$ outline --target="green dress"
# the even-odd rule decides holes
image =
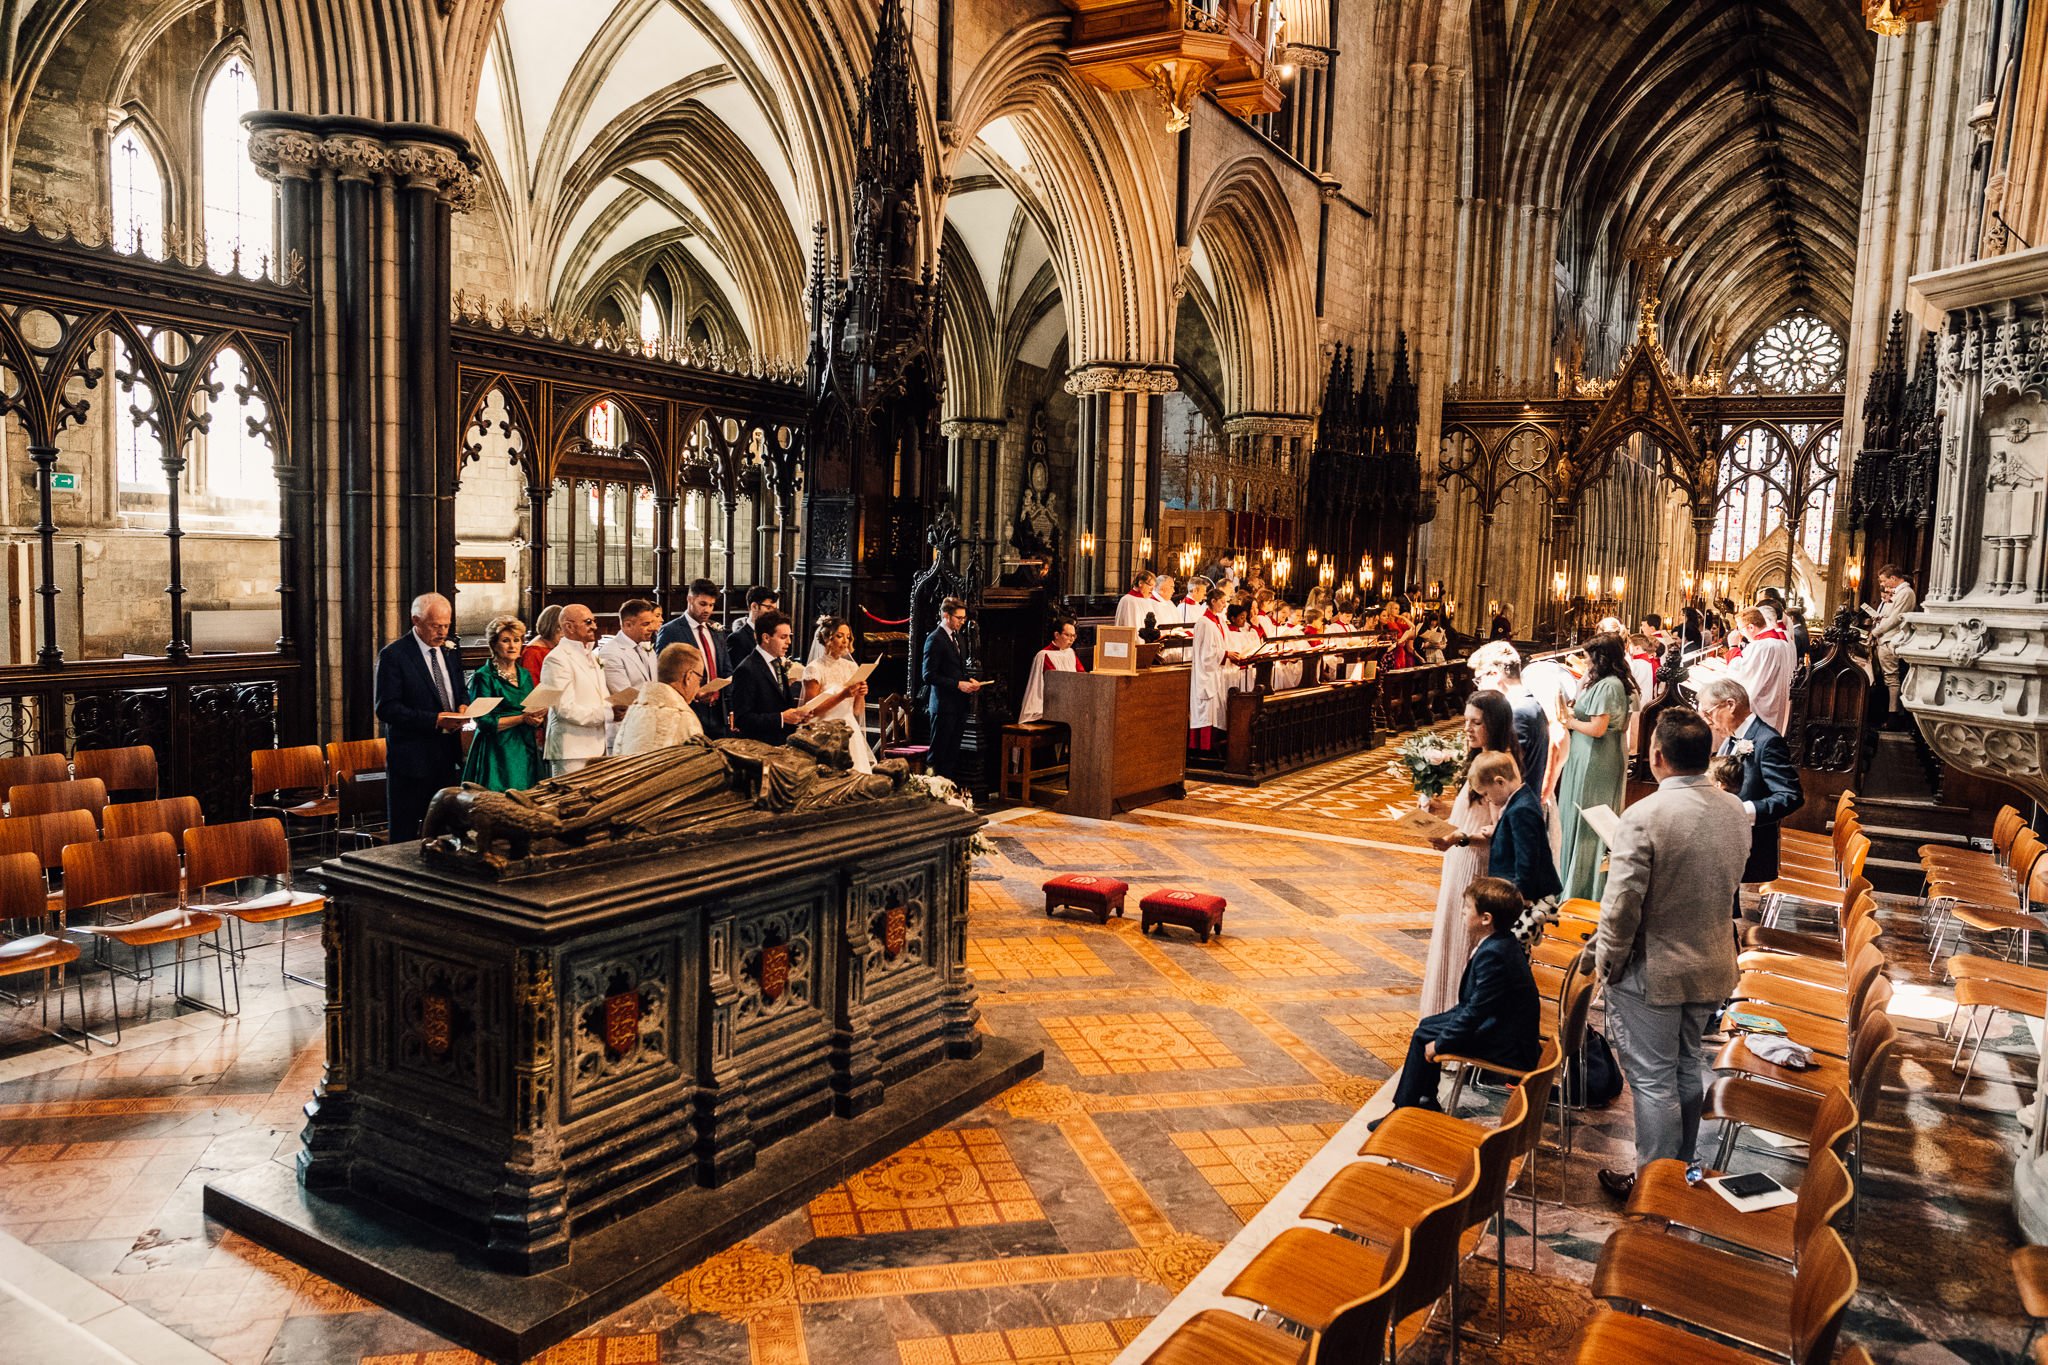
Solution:
[[[498,791],[522,790],[536,785],[544,777],[536,727],[522,726],[500,729],[495,723],[503,717],[521,711],[526,697],[537,684],[524,668],[517,669],[518,683],[508,683],[488,660],[469,679],[470,697],[496,696],[503,699],[497,709],[477,721],[462,772],[462,779]]]
[[[1573,716],[1584,722],[1604,712],[1610,718],[1606,734],[1598,739],[1573,729],[1556,799],[1562,827],[1560,859],[1565,898],[1599,899],[1604,892],[1605,874],[1600,868],[1607,852],[1604,843],[1578,815],[1582,809],[1603,805],[1619,814],[1623,805],[1626,775],[1625,736],[1630,702],[1622,680],[1607,676],[1583,689],[1573,707]]]

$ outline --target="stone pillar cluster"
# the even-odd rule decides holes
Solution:
[[[940,431],[947,441],[947,483],[953,492],[965,541],[985,553],[1002,537],[997,486],[1000,444],[1007,425],[998,418],[959,417],[943,420]]]
[[[1157,396],[1177,389],[1177,377],[1170,367],[1093,364],[1071,371],[1064,387],[1078,399],[1077,485],[1074,491],[1073,534],[1069,543],[1074,559],[1076,592],[1091,594],[1121,591],[1139,565],[1137,538],[1156,531],[1160,476],[1158,456],[1161,447],[1163,410]],[[1093,535],[1092,554],[1081,537]]]
[[[372,733],[369,665],[380,642],[402,627],[411,596],[454,578],[454,373],[450,342],[451,215],[473,200],[476,180],[465,140],[441,128],[264,112],[251,118],[251,156],[279,188],[280,250],[298,253],[307,263],[314,302],[313,334],[299,351],[312,404],[311,482],[318,505],[329,510],[308,557],[323,612],[314,649],[328,691],[320,701],[322,729],[357,735]]]

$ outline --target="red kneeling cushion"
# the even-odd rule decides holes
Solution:
[[[1224,913],[1228,903],[1224,897],[1208,893],[1161,889],[1148,894],[1140,901],[1140,909],[1156,911],[1180,916],[1205,915],[1214,920]]]
[[[1043,891],[1048,895],[1057,894],[1067,899],[1108,902],[1122,898],[1128,890],[1128,883],[1114,878],[1089,874],[1062,874],[1043,883]]]

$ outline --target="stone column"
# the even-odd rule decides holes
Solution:
[[[940,431],[947,441],[948,482],[954,495],[963,536],[971,546],[987,555],[996,536],[997,503],[996,486],[999,446],[1006,424],[998,418],[958,417],[943,420]]]
[[[401,627],[410,598],[421,591],[453,592],[457,445],[450,325],[450,230],[452,214],[472,201],[475,179],[466,140],[443,129],[266,111],[250,116],[252,159],[279,187],[280,251],[304,258],[315,308],[306,350],[312,375],[309,447],[304,452],[320,520],[305,558],[317,614],[307,652],[316,676],[326,680],[317,720],[321,733],[358,736],[373,733],[370,665],[381,642]]]
[[[1136,538],[1157,526],[1162,410],[1155,396],[1177,389],[1177,376],[1170,367],[1091,364],[1070,371],[1064,387],[1080,400],[1073,541],[1076,592],[1091,594],[1123,590],[1138,563]],[[1095,554],[1081,555],[1079,537],[1085,533],[1095,536]]]

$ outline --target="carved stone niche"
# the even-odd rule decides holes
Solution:
[[[1904,702],[1937,752],[1956,766],[2010,783],[2048,801],[2042,754],[2048,738],[2043,689],[2048,689],[2048,576],[2044,564],[2044,493],[2048,489],[2048,249],[2035,249],[1923,275],[1912,281],[1923,318],[1939,316],[1942,332],[1938,353],[1944,438],[1932,562],[1921,610],[1911,616],[1898,653],[1911,667],[1903,687]]]
[[[2048,576],[2044,567],[2044,490],[2048,490],[2048,248],[2035,248],[1922,275],[1910,281],[1920,320],[1940,324],[1939,371],[1944,434],[1930,575],[1921,610],[1911,615],[1898,653],[1911,667],[1902,687],[1904,703],[1941,758],[2048,800],[2044,760],[2048,739]],[[2037,1086],[2032,1138],[2015,1171],[2015,1201],[2020,1223],[2033,1241],[2048,1240],[2048,1087]]]

